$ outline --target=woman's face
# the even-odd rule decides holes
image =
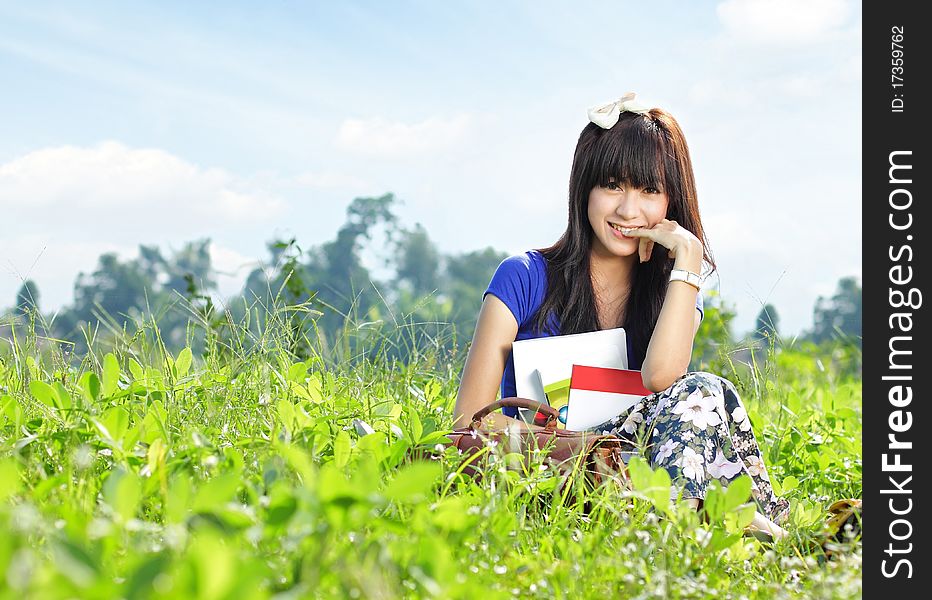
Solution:
[[[639,238],[626,236],[617,229],[636,227],[651,228],[665,218],[667,212],[668,200],[666,193],[655,188],[649,187],[639,189],[631,185],[611,180],[607,187],[595,187],[589,192],[588,217],[595,235],[593,242],[593,250],[602,253],[625,257],[638,254]]]

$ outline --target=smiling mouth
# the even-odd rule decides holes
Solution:
[[[642,228],[641,226],[635,227],[623,227],[612,222],[608,222],[611,227],[616,230],[625,234],[633,230]]]

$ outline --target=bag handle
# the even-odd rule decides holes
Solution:
[[[536,411],[544,414],[548,417],[545,427],[548,431],[556,428],[556,424],[559,417],[559,412],[550,406],[531,399],[513,397],[509,397],[492,402],[475,413],[472,418],[470,429],[476,429],[483,418],[492,412],[504,407],[512,407],[523,408]]]

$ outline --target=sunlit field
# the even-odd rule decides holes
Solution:
[[[837,342],[820,346],[783,342],[751,354],[750,366],[736,362],[730,348],[721,348],[693,366],[729,377],[743,396],[777,491],[791,500],[791,539],[772,544],[739,534],[754,508],[748,504],[749,480],[741,479],[727,490],[713,490],[701,515],[669,501],[669,476],[635,462],[630,479],[586,493],[590,511],[562,494],[561,475],[538,458],[525,465],[496,448],[489,454],[479,483],[462,475],[463,457],[445,445],[464,352],[448,353],[402,324],[348,322],[340,339],[323,340],[289,326],[296,307],[281,307],[250,323],[228,324],[228,335],[219,336],[208,326],[191,325],[189,346],[176,353],[165,350],[155,323],[137,323],[137,330],[89,337],[89,351],[71,354],[69,345],[42,337],[35,324],[18,323],[0,345],[0,593],[7,598],[487,598],[733,598],[784,597],[851,598],[861,595],[861,542],[835,544],[828,559],[819,544],[827,507],[836,499],[861,497],[861,388],[858,347]],[[407,348],[407,364],[389,357],[400,344]]]

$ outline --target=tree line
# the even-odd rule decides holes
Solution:
[[[208,238],[190,242],[167,254],[156,246],[140,244],[138,257],[123,260],[114,253],[101,255],[94,270],[76,277],[73,302],[53,314],[42,311],[40,290],[33,281],[25,281],[3,322],[30,322],[43,329],[46,336],[73,344],[76,352],[86,348],[89,341],[133,332],[143,322],[157,323],[158,335],[168,349],[176,350],[186,345],[202,346],[209,335],[228,340],[243,326],[257,337],[272,316],[290,330],[288,340],[296,356],[304,356],[322,347],[352,357],[376,350],[404,361],[425,344],[453,352],[471,339],[482,297],[493,271],[508,254],[491,248],[456,254],[442,254],[421,224],[404,228],[394,212],[396,200],[392,193],[377,197],[359,197],[348,205],[345,221],[332,240],[305,249],[294,239],[267,242],[268,260],[249,274],[241,292],[218,307],[213,298],[217,295],[217,275],[211,263]],[[813,328],[802,337],[818,344],[840,338],[861,346],[861,287],[854,277],[840,279],[835,294],[815,303]],[[696,346],[732,342],[731,321],[735,314],[720,302],[708,302],[706,319]],[[361,252],[379,231],[387,241],[379,253],[391,275],[377,280],[362,263]],[[780,336],[778,310],[769,304],[761,309],[752,338],[762,341]]]

